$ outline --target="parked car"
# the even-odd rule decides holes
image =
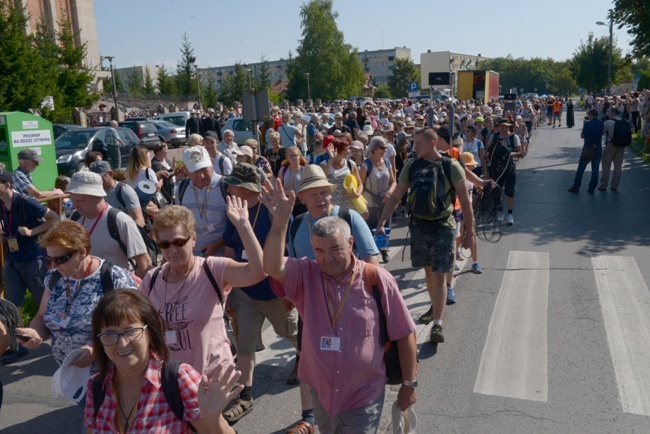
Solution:
[[[55,148],[57,160],[57,166],[59,174],[70,176],[76,172],[85,169],[85,164],[84,160],[87,153],[88,152],[102,148],[106,142],[106,133],[111,127],[95,127],[91,128],[84,128],[74,129],[67,132],[58,137],[55,142]],[[131,150],[135,146],[140,145],[140,140],[130,129],[119,127],[115,129],[125,146],[118,143],[119,153],[119,163],[111,165],[113,168],[120,167],[125,167]]]
[[[126,120],[128,121],[119,122],[118,125],[129,129],[134,132],[136,136],[140,139],[141,144],[150,149],[159,143],[158,132],[154,124],[150,121],[134,121]]]
[[[156,116],[155,120],[162,120],[170,122],[178,126],[185,127],[187,121],[191,115],[189,111],[181,111],[183,112],[166,113]]]
[[[233,118],[229,118],[221,129],[222,135],[225,130],[233,130],[235,137],[235,142],[240,146],[244,144],[245,140],[251,138],[255,139],[255,135],[252,124],[251,122],[246,122],[240,117]]]
[[[81,126],[74,124],[53,124],[53,128],[54,140],[55,140],[61,135],[69,130],[81,128]]]
[[[159,139],[165,142],[174,147],[178,147],[182,144],[186,144],[186,139],[185,134],[186,130],[184,126],[182,127],[167,121],[157,120],[150,121],[153,123],[158,131]]]

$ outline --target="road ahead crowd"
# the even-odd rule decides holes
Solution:
[[[6,349],[1,361],[11,363],[50,338],[56,363],[90,370],[86,396],[76,396],[89,432],[233,433],[232,424],[253,410],[255,354],[262,347],[261,334],[264,319],[296,349],[295,365],[286,383],[300,385],[302,418],[286,433],[342,432],[375,433],[380,423],[386,383],[400,384],[397,401],[403,411],[417,401],[417,355],[415,325],[393,276],[378,263],[390,261],[387,246],[393,219],[409,219],[412,267],[424,269],[432,307],[417,320],[432,324],[430,342],[445,343],[442,324],[446,306],[457,302],[452,275],[463,248],[471,250],[473,272],[480,275],[473,209],[483,189],[498,194],[495,219],[513,226],[517,161],[525,158],[539,126],[575,126],[573,101],[550,97],[506,102],[458,101],[354,103],[272,110],[273,119],[259,127],[260,143],[251,139],[239,147],[231,130],[220,131],[218,122],[200,122],[212,126],[192,134],[179,162],[169,160],[167,144],[161,143],[150,153],[143,148],[133,149],[126,171],[113,167],[100,152],[90,156],[88,170],[57,178],[57,190],[38,192],[30,177],[42,159],[29,149],[18,154],[20,166],[13,174],[0,168],[0,214],[5,245],[5,301],[0,306],[0,344]],[[584,148],[594,147],[591,158],[583,154],[572,190],[578,192],[584,168],[592,162],[591,193],[596,186],[601,151],[604,168],[599,190],[608,186],[609,162],[615,163],[611,190],[618,188],[622,155],[613,143],[615,120],[628,120],[632,130],[639,130],[650,106],[650,95],[646,92],[611,99],[587,96],[588,118],[583,128]],[[30,323],[22,326],[19,311],[28,288],[40,308]],[[387,342],[397,351],[398,366],[387,363]],[[143,185],[152,185],[157,194],[143,196]],[[602,131],[611,131],[602,152]],[[605,113],[614,123],[601,125]]]

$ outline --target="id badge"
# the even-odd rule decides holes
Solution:
[[[64,313],[60,312],[56,312],[54,316],[53,320],[60,328],[64,329],[68,326],[70,321],[70,317]]]
[[[7,240],[10,252],[15,252],[19,250],[19,245],[16,237],[8,237]]]
[[[340,337],[330,337],[324,336],[326,337],[321,337],[320,348],[323,351],[331,351],[340,352],[341,347],[340,344]]]
[[[200,234],[203,235],[207,234],[216,230],[216,229],[213,223],[210,223],[199,228]]]
[[[165,341],[166,345],[173,345],[177,344],[177,339],[176,332],[174,331],[168,331],[166,332],[165,333]]]

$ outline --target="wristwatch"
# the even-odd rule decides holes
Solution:
[[[417,389],[418,384],[417,380],[413,380],[415,381],[404,381],[403,380],[402,385],[411,387],[415,389],[416,387]]]

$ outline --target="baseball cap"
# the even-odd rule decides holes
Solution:
[[[3,182],[8,183],[6,182],[12,183],[14,182],[13,179],[12,173],[7,170],[3,168],[1,169],[0,170],[0,182]]]
[[[103,160],[92,162],[89,168],[90,171],[96,173],[101,176],[103,177],[106,173],[110,172],[111,170],[110,164],[106,161]]]
[[[205,138],[207,138],[218,142],[219,140],[217,133],[214,131],[208,131],[202,136]]]
[[[253,165],[246,163],[239,163],[234,167],[232,172],[225,177],[225,182],[231,185],[241,187],[256,192],[261,192],[261,178],[259,170]]]
[[[59,368],[52,377],[51,388],[52,395],[57,398],[64,398],[78,403],[86,396],[87,384],[90,377],[90,366],[82,368],[69,364],[78,358],[82,354],[82,349],[76,349],[68,354]]]
[[[400,131],[396,136],[397,141],[399,141],[405,138],[411,137],[411,134],[406,133],[402,131]]]
[[[212,163],[209,155],[207,151],[204,147],[200,146],[195,146],[186,149],[182,154],[182,158],[185,166],[190,173],[193,173],[201,169],[208,167],[212,167]]]
[[[479,116],[475,119],[475,122],[484,122],[484,121],[483,117]]]
[[[33,149],[24,149],[19,152],[17,156],[19,160],[33,160],[39,162],[44,162],[43,158],[39,156],[37,151]]]
[[[250,147],[246,145],[242,145],[237,149],[233,152],[237,155],[244,155],[253,158],[253,149]]]
[[[100,175],[91,171],[81,171],[73,174],[71,181],[66,193],[79,194],[105,198],[106,194],[103,188],[103,183]]]

